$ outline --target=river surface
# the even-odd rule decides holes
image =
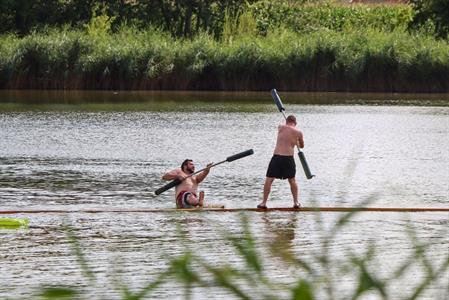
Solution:
[[[234,154],[250,149],[255,150],[253,155],[214,167],[200,188],[205,191],[207,203],[224,205],[228,208],[254,208],[261,200],[265,172],[275,144],[277,126],[283,119],[267,93],[234,94],[230,93],[176,94],[119,93],[99,94],[93,93],[7,92],[0,93],[0,209],[11,210],[159,209],[175,207],[173,189],[155,197],[154,191],[165,184],[160,178],[164,172],[178,167],[185,158],[193,159],[198,170],[210,162],[219,162]],[[403,99],[396,94],[384,100],[372,95],[338,95],[338,105],[328,103],[331,96],[301,95],[288,94],[285,101],[286,113],[296,115],[305,139],[305,154],[315,178],[307,181],[297,158],[297,181],[300,187],[300,201],[303,206],[449,207],[449,107],[440,105],[448,100],[429,97],[420,102],[418,97],[404,97],[403,104],[418,103],[431,104],[427,106],[395,105]],[[202,212],[118,213],[94,213],[67,213],[15,214],[9,216],[30,218],[30,228],[17,230],[0,229],[0,298],[33,298],[41,287],[51,285],[75,286],[83,288],[83,298],[120,299],[117,280],[125,283],[133,290],[138,290],[168,268],[170,258],[179,256],[189,249],[209,263],[241,266],[243,259],[225,237],[226,233],[242,235],[242,216],[237,213]],[[421,213],[377,213],[358,213],[344,226],[327,246],[330,260],[349,260],[349,253],[362,253],[374,242],[377,253],[370,265],[381,278],[386,279],[415,252],[417,243],[429,244],[425,259],[421,259],[401,278],[389,281],[387,291],[397,299],[406,298],[430,274],[420,263],[426,261],[436,268],[449,258],[449,214],[443,212]],[[287,248],[295,255],[311,262],[322,252],[322,237],[343,214],[336,213],[247,212],[249,223],[267,278],[289,289],[301,274],[296,267],[284,266],[270,256],[267,249],[280,235],[288,238]],[[341,264],[333,267],[336,294],[335,299],[344,299],[354,291],[357,278],[352,272],[339,270]],[[96,280],[94,285],[86,277],[63,227],[67,223],[74,231]],[[418,299],[448,299],[449,272],[445,270],[435,282],[428,286]],[[293,204],[287,181],[276,180],[268,203],[268,207],[289,207]],[[173,279],[156,289],[148,298],[183,299],[185,290]],[[234,297],[228,290],[214,286],[193,288],[191,298],[196,299],[221,299]],[[256,299],[262,287],[242,283]],[[369,292],[366,299],[382,299],[378,293]]]

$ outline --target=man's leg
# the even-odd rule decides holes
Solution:
[[[271,177],[266,177],[265,184],[264,182],[263,195],[263,201],[258,206],[266,207],[267,199],[268,201],[269,193],[270,193],[272,184],[275,178]]]
[[[199,194],[199,199],[198,206],[203,207],[204,203],[204,195],[205,195],[204,191],[200,191]]]
[[[300,202],[299,204],[298,198],[299,190],[296,182],[295,177],[291,178],[288,178],[288,181],[290,185],[291,192],[293,197],[294,204],[295,208],[296,206],[300,207]]]
[[[191,206],[195,206],[199,205],[199,200],[195,195],[191,194],[187,197],[188,198],[186,200],[187,204]]]

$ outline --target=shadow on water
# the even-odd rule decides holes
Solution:
[[[266,110],[265,104],[273,104],[269,91],[263,92],[209,92],[175,91],[95,91],[11,90],[0,90],[0,111],[53,110],[68,111],[72,110],[91,111],[193,111],[258,112]],[[286,103],[316,105],[402,105],[425,106],[449,106],[449,94],[392,94],[370,93],[334,93],[282,92],[283,99]]]

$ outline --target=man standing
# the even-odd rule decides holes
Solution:
[[[164,174],[162,177],[163,180],[173,180],[177,179],[181,183],[177,185],[175,189],[175,199],[177,208],[185,208],[202,207],[204,200],[204,192],[200,192],[198,197],[198,185],[205,179],[209,172],[212,165],[212,163],[208,164],[205,170],[194,176],[189,176],[195,172],[195,165],[191,159],[187,159],[181,164],[181,168],[175,169]]]
[[[273,182],[275,178],[282,179],[288,179],[294,203],[293,208],[299,208],[300,204],[298,200],[298,187],[295,179],[296,169],[294,158],[294,149],[296,145],[300,148],[304,147],[303,133],[296,127],[296,116],[290,115],[286,118],[286,123],[278,126],[278,132],[276,144],[273,155],[269,164],[263,191],[263,201],[256,208],[265,209],[267,208],[266,204],[271,188]]]

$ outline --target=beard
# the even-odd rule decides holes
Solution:
[[[193,167],[189,168],[187,166],[186,170],[186,173],[189,174],[195,173],[194,172],[195,168]]]

